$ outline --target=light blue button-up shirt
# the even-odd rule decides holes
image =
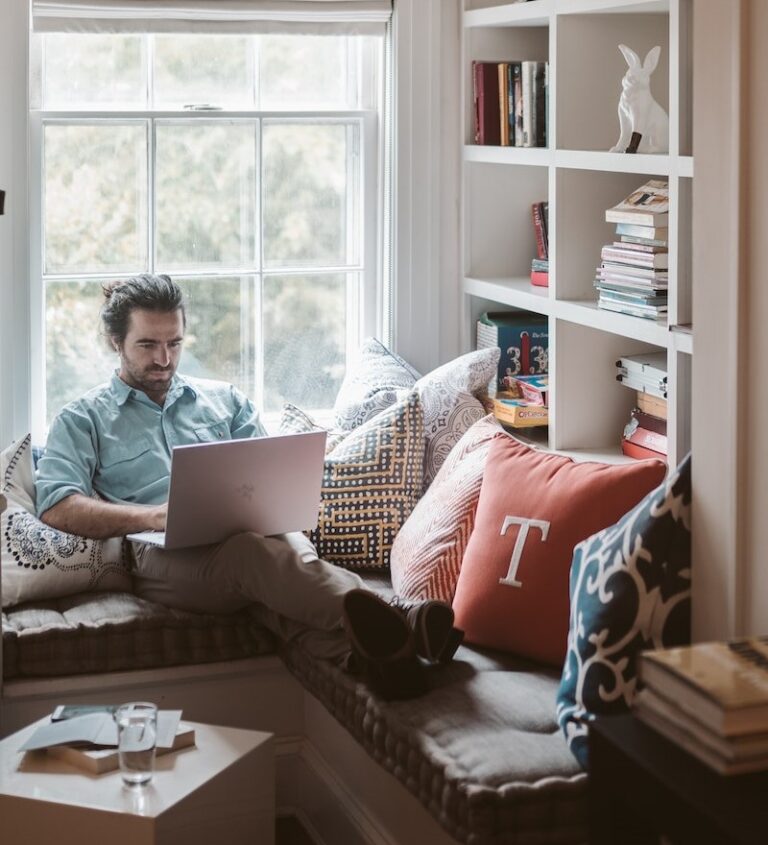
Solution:
[[[54,420],[47,439],[45,454],[39,461],[36,479],[36,496],[38,516],[68,496],[77,493],[90,496],[95,493],[110,502],[155,505],[167,502],[172,448],[180,445],[264,436],[266,432],[252,403],[235,388],[227,383],[175,375],[163,406],[159,406],[144,393],[127,385],[115,374],[110,382],[93,389],[64,408]]]

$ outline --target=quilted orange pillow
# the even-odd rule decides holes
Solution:
[[[569,619],[569,570],[575,544],[614,523],[663,480],[666,469],[664,462],[649,460],[617,465],[575,461],[559,455],[531,449],[511,438],[497,438],[492,442],[486,464],[474,526],[463,561],[453,604],[456,626],[464,630],[467,642],[502,649],[560,667],[565,657]]]
[[[451,603],[465,550],[471,534],[487,456],[493,437],[508,437],[492,414],[488,415],[471,426],[447,455],[434,480],[417,504],[394,540],[389,560],[393,588],[398,595],[411,600],[436,599]]]

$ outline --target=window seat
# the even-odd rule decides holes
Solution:
[[[272,692],[273,709],[296,710],[296,697],[305,696],[301,742],[318,747],[332,770],[344,765],[346,753],[341,750],[346,736],[365,752],[346,788],[354,794],[365,779],[360,767],[382,768],[400,782],[387,787],[386,806],[395,816],[407,813],[407,802],[417,799],[434,831],[428,841],[499,845],[506,843],[578,843],[586,840],[586,777],[567,748],[554,720],[558,672],[503,654],[462,647],[450,665],[429,668],[430,688],[426,695],[407,701],[386,702],[373,695],[361,680],[344,673],[330,663],[311,658],[297,645],[278,644],[244,612],[226,617],[180,613],[122,593],[90,593],[11,609],[3,614],[3,662],[6,695],[20,684],[40,689],[47,677],[55,688],[77,691],[79,674],[90,685],[74,695],[93,701],[100,672],[110,698],[110,679],[146,676],[140,670],[187,665],[211,688],[218,686],[217,675],[228,664],[243,677],[221,675],[221,690],[209,721],[241,723],[249,687],[266,691],[268,673],[275,673],[275,655],[254,661],[241,659],[277,652],[298,684],[287,675]],[[181,706],[191,714],[200,706],[199,691],[192,683],[185,694],[183,683],[165,697],[166,706]],[[321,728],[306,714],[318,704],[332,718]],[[268,726],[295,744],[294,727]],[[371,576],[369,585],[386,595],[389,583]],[[301,788],[295,801],[301,814],[307,791]],[[67,699],[59,691],[47,705]],[[41,714],[28,710],[28,721]],[[264,713],[255,717],[264,727]]]

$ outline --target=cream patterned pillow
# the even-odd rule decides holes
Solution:
[[[496,374],[500,355],[500,348],[489,348],[468,353],[445,364],[419,379],[413,388],[419,395],[424,412],[424,423],[426,443],[424,482],[425,489],[430,485],[449,453],[467,430],[486,415],[487,411],[482,399],[486,397],[488,384]]]
[[[290,403],[285,403],[282,408],[279,424],[279,434],[286,434],[304,433],[312,431],[327,431],[327,436],[325,452],[329,453],[350,433],[346,431],[333,430],[326,430],[301,408]]]
[[[507,436],[492,414],[472,425],[449,454],[432,484],[418,503],[399,533],[392,547],[390,565],[393,588],[400,597],[414,600],[435,599],[452,602],[464,552],[472,530],[488,451],[492,440],[498,436]]]
[[[421,494],[423,479],[424,444],[423,414],[418,395],[412,394],[353,431],[326,457],[322,487],[322,496],[318,525],[309,535],[321,558],[345,568],[368,570],[385,570],[389,568],[390,551],[396,535],[412,511]]]
[[[2,561],[2,606],[7,607],[25,602],[55,598],[85,591],[108,590],[131,591],[131,583],[127,550],[122,537],[102,541],[92,540],[58,531],[42,523],[35,515],[34,473],[32,463],[31,437],[29,435],[0,453],[0,489],[8,500],[9,506],[0,519],[0,557]]]

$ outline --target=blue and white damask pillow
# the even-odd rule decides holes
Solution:
[[[570,576],[570,625],[567,651],[557,701],[557,719],[571,750],[584,768],[588,767],[587,726],[596,716],[627,712],[634,698],[637,684],[637,659],[640,651],[686,644],[690,637],[691,553],[690,543],[691,459],[689,454],[668,478],[614,525],[584,540],[575,547]]]
[[[4,608],[26,602],[51,599],[86,591],[107,590],[128,591],[132,589],[126,545],[121,537],[104,540],[93,540],[55,530],[35,517],[35,494],[31,439],[28,435],[0,453],[0,490],[8,499],[8,507],[0,516],[0,545],[2,604]]]

